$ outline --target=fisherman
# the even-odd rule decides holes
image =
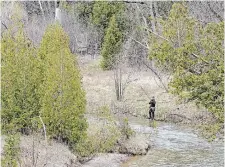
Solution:
[[[150,101],[149,104],[150,104],[149,113],[149,119],[152,119],[153,121],[154,117],[155,107],[156,104],[155,97],[153,96]]]

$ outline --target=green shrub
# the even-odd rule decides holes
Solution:
[[[3,35],[3,37],[1,40],[2,69],[1,87],[2,93],[1,99],[2,105],[1,119],[2,123],[2,127],[3,133],[9,133],[13,130],[22,131],[20,132],[28,131],[32,126],[32,119],[38,116],[40,108],[40,97],[37,92],[40,85],[39,75],[39,71],[37,67],[36,53],[29,40],[27,39],[22,27],[18,27],[15,33],[10,27]]]
[[[19,144],[19,135],[17,134],[9,134],[6,138],[4,148],[3,147],[4,153],[2,157],[2,159],[1,161],[2,167],[18,167],[19,165],[19,155],[20,151]]]
[[[110,114],[110,110],[108,106],[103,106],[99,108],[99,113],[98,117],[100,121],[94,125],[94,124],[89,127],[92,131],[88,134],[87,138],[81,141],[74,147],[74,151],[81,157],[91,157],[97,153],[102,152],[100,153],[110,152],[114,151],[115,145],[116,147],[117,142],[121,137],[121,133],[119,127],[116,123],[115,118]]]
[[[124,118],[122,124],[120,128],[121,128],[121,135],[125,137],[125,139],[129,139],[131,136],[135,134],[135,133],[131,128],[129,125],[128,118]]]
[[[213,123],[209,124],[201,125],[199,126],[201,130],[201,132],[203,137],[208,138],[206,139],[210,142],[214,140],[217,136],[217,135],[219,132],[220,134],[222,129],[222,134],[221,134],[222,136],[224,132],[223,131],[223,124],[219,123]]]
[[[69,45],[69,40],[67,35],[61,26],[57,24],[48,27],[45,33],[41,42],[41,46],[39,50],[39,57],[41,73],[42,77],[42,84],[40,88],[41,100],[41,109],[40,113],[47,128],[47,134],[56,139],[67,142],[72,145],[85,138],[87,125],[86,121],[84,117],[85,108],[86,104],[85,93],[81,85],[81,78],[75,56],[70,52]]]

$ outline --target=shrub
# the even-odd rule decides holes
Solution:
[[[1,115],[2,127],[3,133],[9,133],[13,130],[24,132],[29,130],[32,126],[32,119],[38,116],[40,108],[40,97],[37,92],[41,82],[38,77],[39,73],[37,66],[37,61],[35,57],[36,53],[30,42],[23,31],[22,27],[19,27],[14,34],[12,29],[10,29],[4,33],[1,42],[2,64],[2,78],[1,82],[2,86],[2,96],[1,100],[2,104],[2,111]]]
[[[84,117],[85,108],[86,104],[85,93],[81,86],[81,79],[75,56],[70,52],[69,45],[69,41],[68,37],[61,26],[57,24],[48,27],[41,42],[41,46],[39,50],[39,56],[40,66],[42,78],[42,84],[40,88],[41,100],[41,109],[40,113],[47,128],[47,134],[56,139],[67,142],[72,145],[85,138],[87,125],[86,121]]]
[[[19,155],[20,151],[19,144],[19,135],[17,134],[9,134],[7,137],[5,143],[6,141],[4,148],[4,153],[2,157],[2,162],[1,160],[2,167],[16,167],[20,165],[18,165],[19,163]]]

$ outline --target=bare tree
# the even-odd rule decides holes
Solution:
[[[191,1],[186,5],[188,6],[190,15],[191,15],[200,21],[204,23],[214,22],[223,21],[224,21],[224,2],[222,1]]]

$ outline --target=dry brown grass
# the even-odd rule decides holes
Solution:
[[[199,108],[192,103],[184,104],[179,104],[178,99],[174,96],[168,93],[158,85],[159,82],[155,76],[151,71],[138,71],[134,69],[123,68],[127,71],[132,71],[132,78],[137,79],[137,80],[129,84],[125,91],[124,98],[122,102],[118,102],[116,98],[114,86],[113,71],[103,71],[100,69],[99,62],[100,58],[94,59],[87,56],[85,57],[79,57],[78,61],[80,66],[81,71],[83,78],[83,85],[86,92],[87,104],[87,113],[96,113],[99,107],[106,105],[106,106],[110,106],[112,110],[119,112],[129,113],[136,116],[142,116],[147,117],[148,113],[149,104],[148,104],[150,96],[155,96],[157,101],[156,112],[156,118],[161,119],[168,118],[169,121],[174,118],[175,119],[174,115],[181,115],[183,119],[182,121],[186,123],[195,122],[199,123],[199,121],[206,122],[212,118],[210,114]],[[123,75],[124,80],[128,77],[128,72]],[[164,76],[164,81],[166,81],[165,78]]]
[[[79,163],[77,162],[77,158],[69,149],[66,145],[49,139],[47,143],[40,135],[36,134],[33,135],[26,136],[24,135],[20,136],[20,150],[19,154],[20,160],[18,163],[18,166],[23,167],[74,167],[79,166]],[[1,153],[2,157],[4,152],[3,148],[5,144],[5,140],[6,136],[1,136]]]
[[[68,147],[63,144],[53,141],[47,143],[42,139],[37,136],[39,135],[34,135],[36,136],[21,136],[21,140],[20,147],[21,152],[20,156],[21,164],[19,164],[23,167],[44,167],[42,166],[51,167],[56,166],[62,167],[66,167],[71,166],[69,167],[75,166],[76,160],[77,159],[75,155],[71,153]]]

